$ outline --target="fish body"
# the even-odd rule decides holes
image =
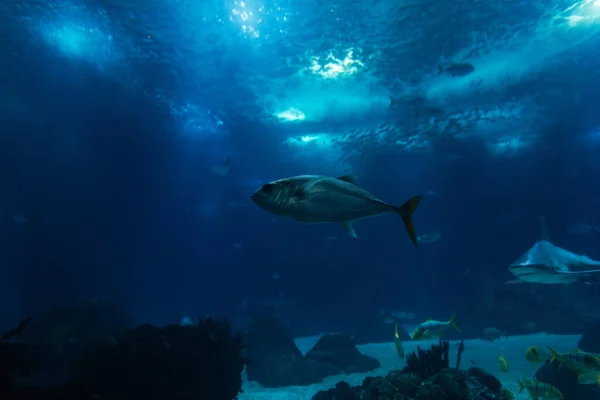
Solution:
[[[460,332],[460,330],[455,321],[455,314],[453,314],[449,320],[445,322],[443,321],[431,320],[431,319],[423,323],[416,327],[414,331],[412,332],[411,337],[414,340],[424,340],[431,339],[437,337],[441,337],[447,328],[451,326],[457,331]]]
[[[493,341],[502,337],[504,337],[508,336],[507,333],[496,328],[490,327],[487,327],[483,328],[482,333],[483,339],[490,341]]]
[[[502,356],[498,356],[498,366],[501,371],[506,372],[509,370],[509,365],[505,358]]]
[[[533,400],[563,400],[564,398],[563,394],[555,387],[551,385],[542,382],[536,379],[529,379],[522,381],[518,379],[519,387],[520,387],[518,392],[520,393],[524,390],[527,390]]]
[[[399,336],[398,330],[398,326],[396,323],[395,328],[394,338],[395,346],[398,356],[402,359],[404,359],[405,355],[403,346]]]
[[[531,249],[509,266],[509,271],[520,280],[525,282],[547,284],[569,284],[577,282],[591,282],[600,277],[600,262],[593,260],[586,256],[582,255],[578,255],[567,250],[554,245],[548,241],[543,240],[537,242]]]
[[[530,249],[509,266],[508,270],[521,281],[532,283],[551,284],[569,284],[577,282],[591,283],[597,281],[600,276],[600,262],[583,255],[578,255],[567,250],[554,245],[549,240],[547,230],[544,219],[541,218],[542,231],[541,240],[537,241],[531,249]]]
[[[596,370],[600,373],[600,357],[596,356],[596,355],[579,350],[573,351],[569,351],[565,353],[559,353],[550,346],[546,346],[552,354],[552,361],[556,360],[575,370],[591,369]]]
[[[563,353],[559,353],[549,346],[547,346],[549,351],[552,353],[552,357],[551,362],[555,360],[576,372],[578,376],[579,383],[583,383],[582,381],[588,381],[592,378],[596,378],[600,376],[600,357],[590,353],[578,350]]]
[[[525,357],[528,362],[535,363],[543,363],[552,358],[552,353],[535,345],[528,348],[525,353]]]
[[[352,224],[358,220],[389,213],[396,213],[401,217],[407,231],[415,247],[418,247],[417,236],[412,220],[412,215],[418,206],[423,196],[419,195],[413,197],[399,207],[384,202],[360,187],[354,184],[352,176],[342,176],[337,178],[315,175],[303,175],[278,180],[262,185],[251,197],[252,201],[261,208],[271,213],[306,223],[339,223],[351,237],[357,237]]]
[[[448,74],[453,78],[458,76],[462,77],[470,74],[476,70],[473,65],[466,63],[451,63],[449,66],[445,68],[438,64],[438,76],[444,73]]]

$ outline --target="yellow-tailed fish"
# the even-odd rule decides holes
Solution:
[[[529,379],[522,381],[518,379],[519,387],[519,392],[520,394],[525,388],[529,393],[533,400],[563,400],[564,398],[563,394],[559,390],[553,386],[542,382],[536,379]]]
[[[503,356],[498,356],[498,367],[501,371],[506,372],[509,370],[509,366],[507,361],[506,360]]]
[[[455,321],[455,312],[448,321],[444,322],[430,319],[416,327],[410,337],[414,340],[424,340],[431,339],[437,337],[441,337],[446,329],[451,325],[457,332],[461,332]]]
[[[534,363],[542,363],[551,358],[553,354],[535,345],[528,348],[525,353],[525,357],[527,361]]]
[[[552,354],[552,361],[556,360],[575,370],[596,370],[600,373],[600,357],[593,354],[578,350],[563,353],[559,353],[549,346],[547,346]]]
[[[395,328],[395,332],[394,336],[395,340],[395,346],[398,356],[402,359],[404,359],[405,355],[403,347],[402,342],[399,337],[398,329],[398,325],[396,323]]]

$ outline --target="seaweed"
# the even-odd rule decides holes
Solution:
[[[417,352],[412,352],[408,354],[407,360],[407,365],[404,367],[403,372],[415,374],[423,379],[430,377],[449,367],[449,342],[440,340],[439,345],[433,345],[430,350],[424,350],[417,346]]]
[[[458,371],[460,367],[461,357],[464,350],[464,340],[461,340],[460,345],[459,343],[457,358],[456,364],[456,368]]]

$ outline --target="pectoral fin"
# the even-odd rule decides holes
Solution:
[[[357,235],[352,225],[354,221],[344,221],[346,222],[341,222],[340,224],[345,231],[352,237],[357,239]]]

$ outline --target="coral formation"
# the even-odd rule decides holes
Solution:
[[[414,374],[401,371],[392,371],[386,377],[366,378],[360,387],[351,387],[345,382],[338,383],[334,389],[319,392],[311,399],[316,400],[418,400],[510,400],[511,393],[503,389],[499,381],[493,376],[478,368],[472,368],[466,371],[460,371],[453,368],[446,368],[424,379]]]
[[[479,368],[474,368],[464,371],[448,367],[448,342],[440,342],[440,345],[434,345],[431,350],[423,350],[419,348],[417,353],[411,353],[408,358],[411,363],[401,371],[392,371],[385,377],[370,377],[365,379],[360,387],[351,387],[345,382],[339,382],[336,387],[327,391],[318,392],[312,399],[317,400],[451,400],[510,400],[512,395],[509,391],[503,389],[500,382],[492,375]]]
[[[414,374],[424,379],[436,374],[445,369],[449,368],[449,342],[440,340],[439,345],[433,345],[430,350],[424,350],[418,347],[416,352],[409,353],[406,360],[407,364],[402,372]]]

